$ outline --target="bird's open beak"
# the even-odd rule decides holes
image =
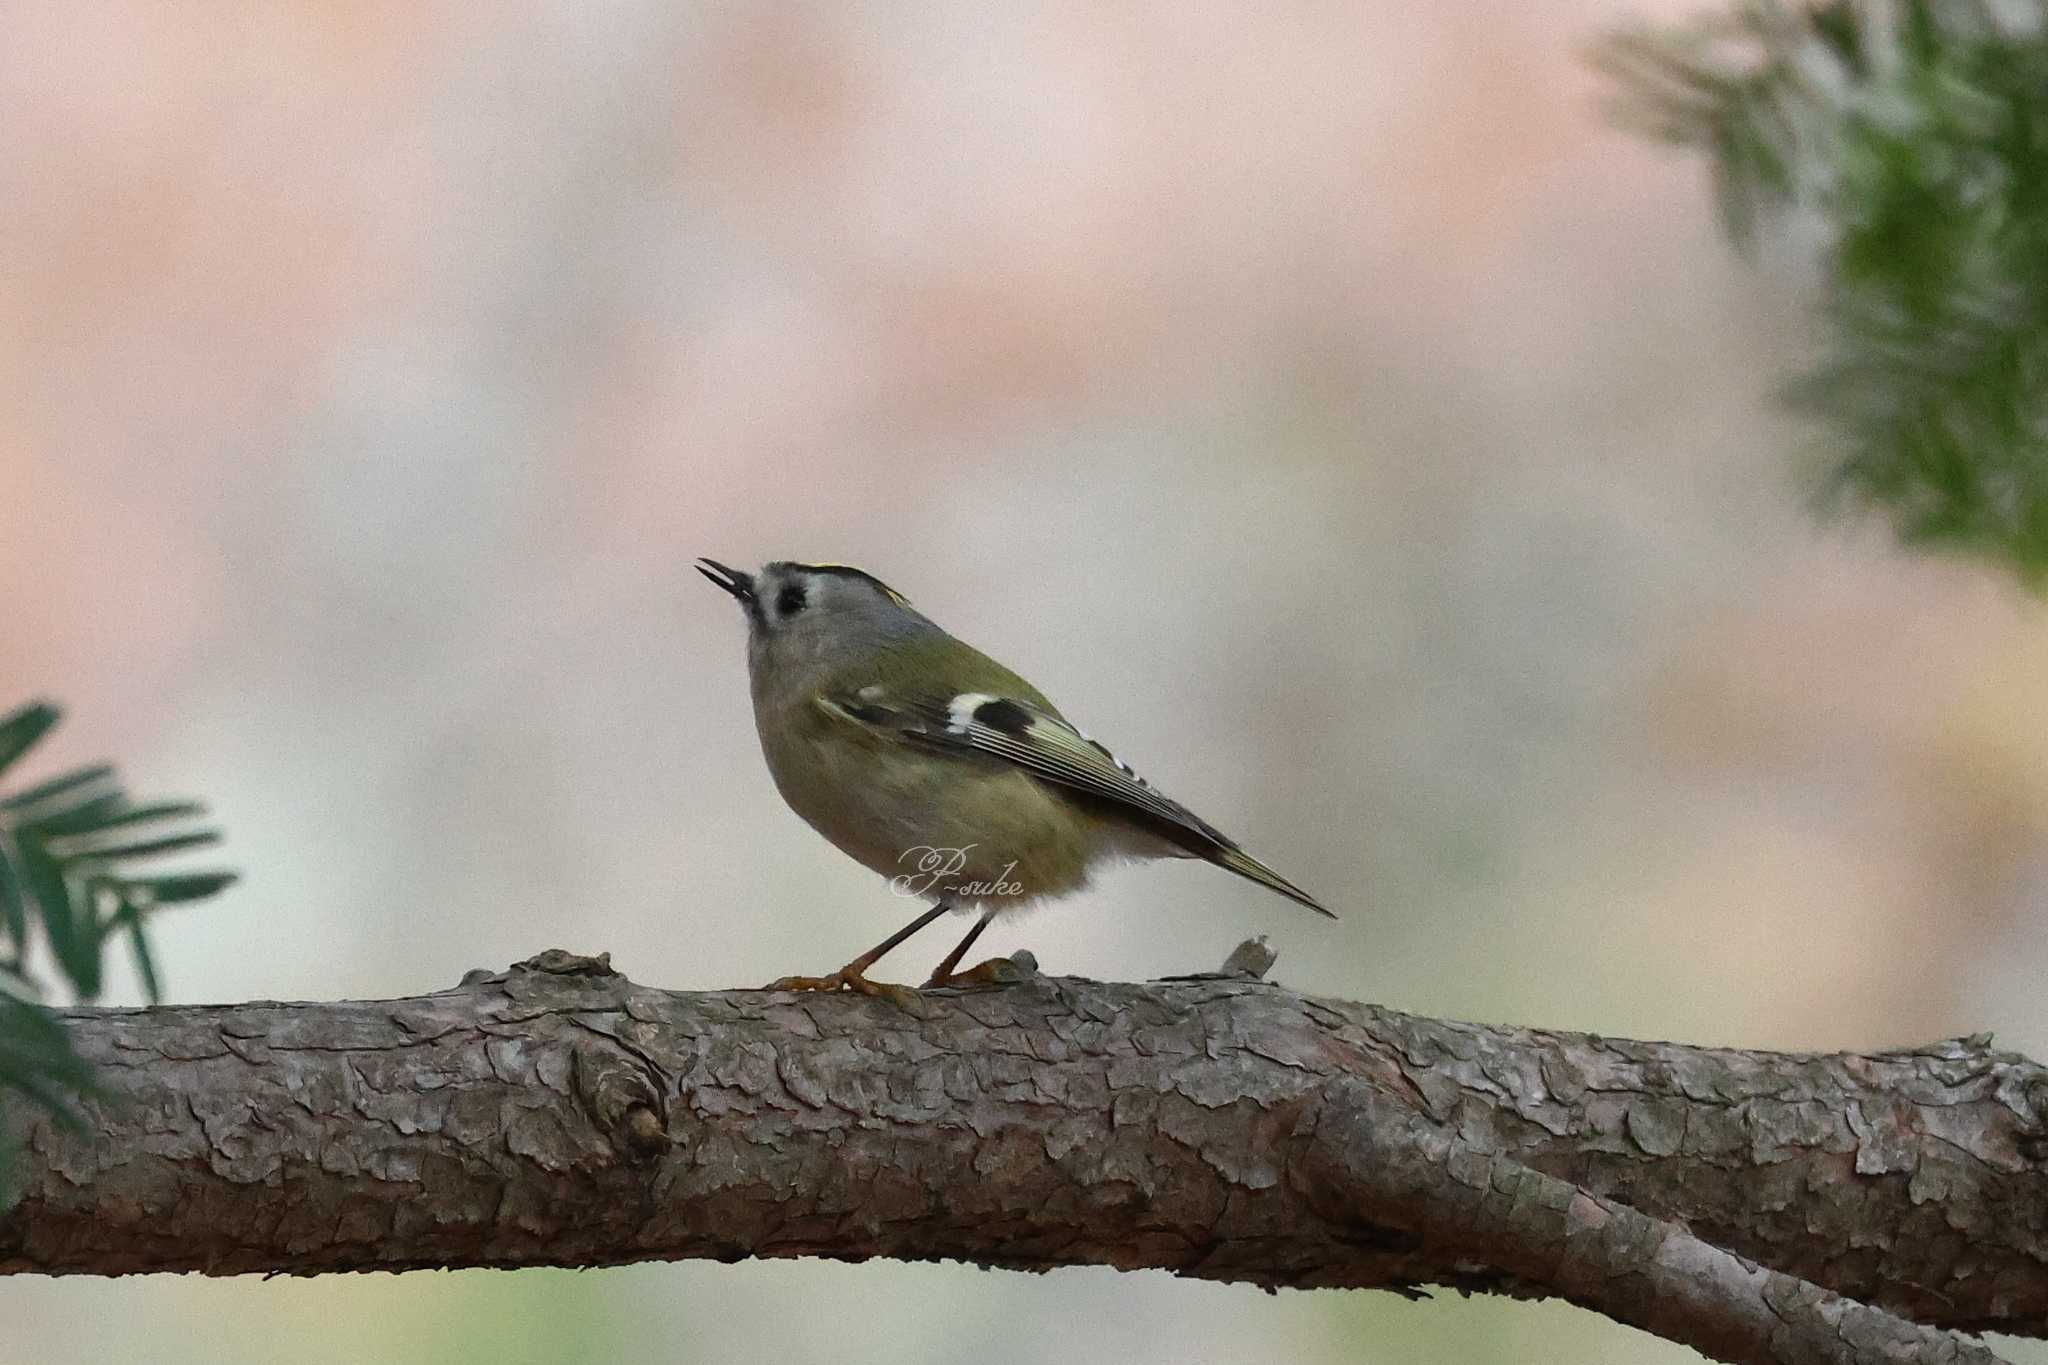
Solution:
[[[733,569],[707,558],[700,558],[694,566],[712,583],[732,595],[744,605],[751,604],[754,599],[754,579],[752,575],[742,571]]]

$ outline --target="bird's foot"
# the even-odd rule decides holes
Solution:
[[[995,987],[1014,985],[1029,979],[1036,971],[1036,959],[1026,949],[1012,956],[990,958],[964,971],[948,973],[935,973],[921,989],[986,986]]]
[[[909,1013],[922,1014],[924,1005],[916,990],[905,985],[870,980],[858,969],[850,965],[823,977],[786,976],[768,984],[764,989],[770,991],[815,992],[833,993],[844,991],[888,1001]]]

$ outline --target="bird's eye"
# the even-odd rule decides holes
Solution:
[[[807,593],[805,587],[798,583],[792,583],[781,587],[776,600],[777,614],[787,617],[801,611],[807,603]]]

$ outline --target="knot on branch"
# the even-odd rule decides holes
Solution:
[[[551,948],[514,964],[510,970],[543,973],[560,976],[579,976],[601,978],[616,978],[621,976],[611,965],[609,952],[605,952],[592,956],[578,954],[557,948]]]
[[[645,1064],[616,1043],[603,1043],[594,1038],[578,1042],[572,1051],[575,1094],[599,1131],[609,1139],[615,1149],[635,1161],[656,1158],[671,1147],[659,1081],[648,1074]]]
[[[563,949],[551,948],[515,963],[501,972],[480,967],[469,969],[460,977],[456,990],[491,984],[502,984],[518,976],[535,976],[624,981],[624,977],[611,966],[610,955],[607,951],[593,956],[574,953]]]

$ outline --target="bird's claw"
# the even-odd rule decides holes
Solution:
[[[916,989],[901,984],[872,981],[859,971],[849,967],[821,977],[786,976],[768,984],[764,989],[770,991],[813,992],[833,993],[845,991],[888,1001],[908,1013],[922,1017],[926,1008]]]

